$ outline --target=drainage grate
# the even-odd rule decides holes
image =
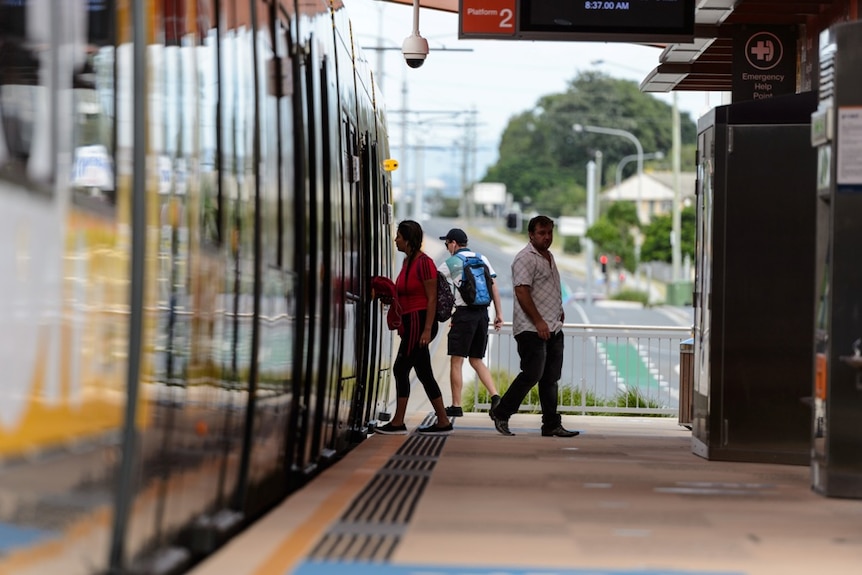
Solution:
[[[439,458],[446,440],[446,436],[427,436],[411,435],[400,448],[375,475],[363,491],[356,496],[347,510],[317,543],[307,559],[314,561],[326,561],[379,562],[390,559],[409,523]]]

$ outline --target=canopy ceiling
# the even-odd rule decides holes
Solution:
[[[818,30],[848,14],[841,14],[850,10],[851,0],[697,0],[695,39],[693,43],[660,45],[665,48],[660,56],[658,66],[641,82],[641,89],[650,92],[664,92],[678,90],[731,91],[732,36],[736,27],[747,24],[774,25],[806,24]],[[458,0],[419,0],[420,7],[458,13]],[[412,5],[414,0],[386,0],[395,3]]]

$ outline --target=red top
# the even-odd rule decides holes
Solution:
[[[408,264],[409,259],[405,259],[396,281],[397,295],[398,301],[404,314],[415,311],[427,309],[427,298],[425,290],[424,281],[430,279],[436,279],[437,271],[433,260],[422,251],[413,261]]]

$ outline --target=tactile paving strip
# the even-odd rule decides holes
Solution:
[[[319,561],[384,562],[390,559],[410,521],[417,504],[424,491],[445,444],[446,436],[424,436],[413,434],[376,474],[362,492],[358,494],[344,514],[329,529],[309,554],[308,560]]]

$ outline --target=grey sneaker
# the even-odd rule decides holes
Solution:
[[[497,431],[501,434],[505,436],[514,436],[515,434],[510,431],[508,424],[508,419],[504,419],[498,418],[495,414],[494,410],[490,410],[489,414],[494,422],[495,427]]]

